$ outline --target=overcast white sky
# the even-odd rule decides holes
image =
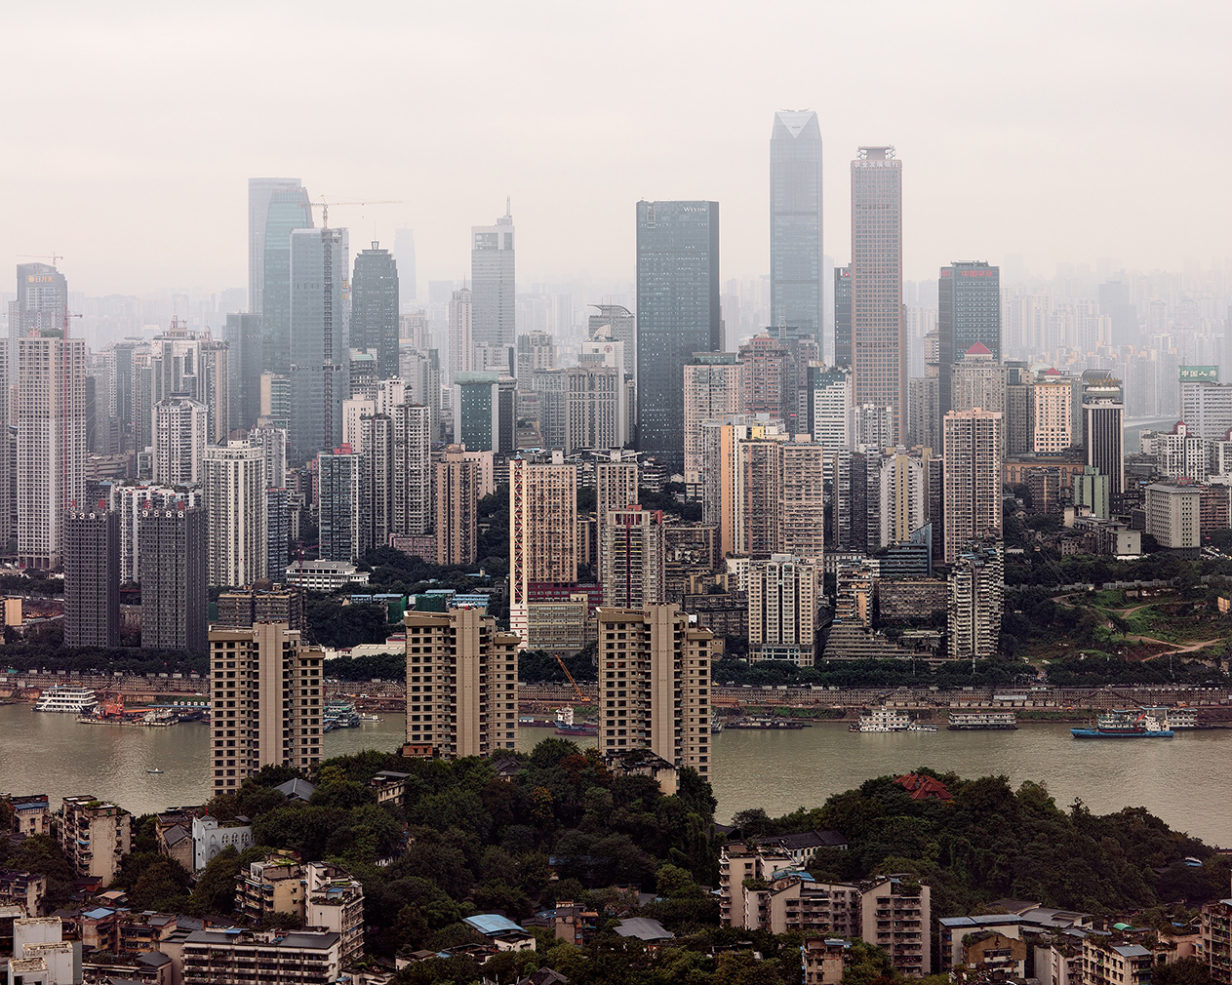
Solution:
[[[0,261],[58,250],[72,289],[135,294],[157,288],[243,286],[246,278],[246,179],[254,175],[299,175],[315,197],[402,199],[402,205],[336,211],[331,224],[350,226],[353,249],[404,224],[415,228],[420,281],[467,275],[469,226],[493,221],[510,194],[519,236],[518,281],[564,278],[633,279],[634,204],[638,199],[707,198],[721,202],[722,276],[756,275],[768,270],[768,141],[775,108],[816,108],[825,146],[825,251],[847,260],[849,162],[859,144],[894,143],[904,164],[906,275],[926,279],[950,259],[1024,257],[1030,269],[1051,273],[1057,262],[1118,258],[1131,267],[1180,269],[1187,260],[1224,265],[1232,254],[1230,2],[1215,0],[1164,4],[1139,0],[1034,0],[1028,3],[899,0],[783,2],[536,0],[166,4],[73,2],[0,4],[0,105],[6,137],[0,159]]]

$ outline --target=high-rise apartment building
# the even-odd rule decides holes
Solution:
[[[365,351],[376,357],[377,375],[381,378],[395,378],[399,372],[399,276],[393,256],[374,241],[370,248],[356,254],[351,290],[350,348]]]
[[[211,746],[212,791],[215,796],[236,791],[246,778],[267,765],[281,765],[308,770],[320,761],[322,726],[322,677],[323,651],[308,645],[298,630],[290,630],[285,623],[261,622],[247,628],[217,628],[210,630]]]
[[[268,488],[284,488],[286,484],[286,465],[287,433],[285,429],[272,427],[258,427],[249,432],[249,443],[258,447],[262,450],[265,483]]]
[[[203,481],[205,453],[207,442],[208,413],[204,404],[184,396],[172,396],[159,401],[154,410],[155,416],[153,467],[154,482],[170,486],[197,485]]]
[[[198,391],[198,399],[207,407],[207,441],[215,443],[227,440],[232,426],[230,417],[231,399],[230,395],[231,377],[230,363],[233,357],[228,343],[222,340],[208,339],[202,341],[200,348],[201,378]]]
[[[813,337],[821,348],[823,320],[822,143],[816,112],[810,111],[784,111],[776,112],[770,144],[770,214],[771,326],[794,335]]]
[[[363,539],[373,548],[387,545],[393,526],[395,491],[395,441],[393,420],[389,415],[369,413],[358,420],[358,444],[352,446],[364,458],[363,481],[364,516],[367,526]]]
[[[231,440],[226,445],[208,448],[206,454],[205,504],[208,516],[208,582],[213,587],[242,586],[266,577],[267,539],[264,464],[264,450],[249,441]]]
[[[1006,403],[1004,424],[1006,456],[1017,456],[1030,452],[1032,445],[1031,422],[1031,411],[1033,380],[1026,361],[1011,360],[1005,362],[1006,374]]]
[[[666,601],[665,542],[662,511],[645,510],[636,505],[611,511],[600,518],[599,575],[603,605],[637,609]]]
[[[983,343],[976,342],[951,366],[949,409],[958,410],[980,409],[1006,414],[1007,380],[1006,370]]]
[[[291,233],[291,267],[290,316],[292,404],[291,411],[290,444],[297,461],[306,461],[318,452],[335,447],[341,440],[341,403],[347,395],[346,292],[349,256],[346,229],[300,229]]]
[[[1097,467],[1101,474],[1109,478],[1109,496],[1116,497],[1123,493],[1125,488],[1124,455],[1124,405],[1119,381],[1111,378],[1085,380],[1082,395],[1083,441],[1087,465]]]
[[[695,487],[701,482],[702,452],[702,439],[701,426],[706,420],[718,420],[730,415],[743,413],[745,404],[744,377],[746,367],[736,353],[716,352],[694,353],[691,361],[684,366],[684,474],[686,488]]]
[[[1181,419],[1189,426],[1192,433],[1206,440],[1221,440],[1232,425],[1232,383],[1222,383],[1205,379],[1181,379],[1180,386]]]
[[[904,440],[908,397],[908,345],[902,300],[902,162],[895,157],[894,147],[860,147],[859,157],[851,163],[852,210],[851,214],[852,358],[855,403],[892,407],[894,444]]]
[[[921,458],[908,453],[901,447],[880,456],[870,456],[875,467],[867,469],[867,498],[869,526],[869,551],[874,550],[907,540],[924,525],[927,512],[927,484],[924,463]]]
[[[1030,392],[1029,414],[1030,450],[1038,454],[1054,454],[1064,452],[1073,445],[1073,404],[1074,392],[1073,381],[1063,376],[1055,369],[1050,369],[1033,383]]]
[[[498,218],[493,226],[472,226],[471,276],[473,342],[477,345],[495,345],[513,347],[516,343],[516,316],[514,224],[508,204],[506,214]]]
[[[313,228],[313,221],[307,192],[298,178],[250,178],[249,183],[249,312],[260,316],[264,351],[261,370],[285,375],[291,372],[291,234],[293,230]]]
[[[474,371],[473,303],[471,290],[465,287],[453,292],[448,309],[448,334],[450,382],[456,383],[460,373]]]
[[[765,414],[788,425],[794,415],[795,393],[789,394],[788,370],[789,358],[788,348],[784,342],[765,333],[760,333],[739,346],[738,357],[743,367],[742,381],[744,388],[743,401],[745,412],[752,414]]]
[[[808,368],[807,384],[809,396],[808,404],[807,429],[815,443],[821,446],[826,453],[831,455],[850,448],[851,392],[850,371],[839,367],[812,366]]]
[[[572,584],[577,580],[578,553],[577,528],[577,467],[563,462],[563,457],[557,452],[551,462],[531,462],[518,457],[509,461],[510,544],[510,628],[522,641],[524,647],[527,639],[527,606],[530,600],[531,585],[535,583]]]
[[[84,505],[85,482],[84,469],[86,434],[85,383],[86,346],[82,340],[63,339],[59,330],[49,330],[43,336],[21,336],[17,341],[17,388],[14,401],[17,409],[17,531],[18,561],[28,567],[48,569],[56,566],[61,558],[64,517],[75,504]]]
[[[938,322],[940,413],[942,417],[952,409],[962,409],[952,406],[952,377],[954,365],[977,343],[989,351],[993,363],[999,363],[1002,357],[1000,280],[998,267],[980,262],[956,262],[941,268],[938,284]]]
[[[204,510],[178,504],[174,507],[142,509],[140,516],[139,562],[141,578],[141,645],[143,649],[183,650],[195,654],[204,654],[208,651],[207,518]]]
[[[1002,502],[1001,415],[986,410],[951,411],[944,419],[944,525],[945,561],[952,564],[970,542],[1000,538],[1002,529]]]
[[[403,755],[454,758],[489,755],[497,751],[517,748],[517,654],[520,638],[497,630],[496,621],[477,608],[459,607],[442,614],[411,612],[404,617],[406,642],[406,744]]]
[[[560,369],[539,370],[533,374],[532,388],[539,398],[541,430],[545,447],[563,450],[567,456],[580,449],[606,450],[623,447],[627,442],[628,412],[623,374],[618,368],[594,364],[589,364]]]
[[[284,578],[287,569],[291,562],[291,532],[292,494],[287,488],[267,487],[265,491],[266,550],[266,571],[269,578],[276,582]],[[291,628],[299,628],[297,624],[293,624]]]
[[[637,751],[648,751],[678,769],[691,767],[707,780],[711,776],[710,673],[715,638],[709,630],[689,625],[688,617],[672,603],[636,609],[600,608],[598,612],[599,658],[599,752],[605,756],[617,756]]]
[[[609,304],[591,305],[598,309],[598,313],[590,315],[588,319],[588,334],[590,339],[604,339],[622,346],[622,366],[624,374],[635,379],[637,374],[636,367],[637,348],[636,333],[636,316],[623,305]]]
[[[639,502],[639,467],[636,461],[614,461],[598,461],[595,466],[596,492],[596,513],[601,524],[606,515],[613,510],[624,509]]]
[[[68,303],[67,280],[53,265],[42,263],[17,264],[16,273],[16,298],[9,305],[9,325],[8,350],[11,355],[19,352],[18,339],[41,336],[45,332],[63,332],[68,322]],[[17,384],[17,365],[14,359],[8,367],[7,385]]]
[[[833,362],[836,367],[850,369],[852,365],[852,283],[850,266],[835,266],[834,271],[834,347]]]
[[[431,416],[429,408],[419,404],[403,403],[394,407],[392,412],[394,442],[393,479],[393,506],[392,531],[401,534],[424,534],[432,527],[432,476],[430,423]]]
[[[696,353],[722,350],[721,318],[719,300],[719,208],[717,202],[642,202],[637,203],[637,398],[638,448],[675,470],[684,469],[684,428],[683,369]]]
[[[460,373],[454,381],[454,443],[465,445],[471,451],[489,451],[501,454],[514,452],[516,445],[516,381],[510,377],[491,372]]]
[[[69,648],[92,647],[111,648],[120,645],[120,608],[119,604],[120,564],[119,518],[117,513],[100,506],[90,510],[72,509],[64,515],[64,645]]]
[[[818,599],[821,575],[818,565],[805,562],[790,554],[774,554],[768,559],[750,563],[747,578],[750,661],[770,660],[791,662],[800,666],[813,666],[815,659]]]
[[[343,561],[355,561],[361,559],[371,545],[368,540],[367,501],[365,494],[365,458],[344,444],[330,453],[321,453],[318,457],[319,509],[319,555],[322,560]]]
[[[555,369],[557,364],[557,347],[551,334],[540,329],[518,335],[516,359],[516,375],[521,389],[526,390],[535,371]]]
[[[434,464],[435,480],[434,498],[437,563],[443,565],[465,565],[474,563],[477,558],[477,540],[479,485],[479,463],[466,455],[464,446],[451,445],[446,448],[442,459]]]
[[[1003,549],[998,542],[977,543],[964,547],[954,560],[948,579],[947,624],[948,653],[951,659],[991,659],[997,655],[1002,616],[1004,587]]]

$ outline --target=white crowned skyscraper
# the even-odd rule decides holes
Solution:
[[[770,145],[770,200],[771,324],[774,329],[790,330],[787,334],[814,337],[821,350],[823,321],[822,144],[816,112],[806,110],[785,111],[776,112]]]

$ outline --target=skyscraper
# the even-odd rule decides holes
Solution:
[[[639,469],[636,461],[618,461],[596,462],[595,467],[596,491],[596,511],[600,524],[608,512],[625,508],[637,503],[639,499],[638,487]]]
[[[120,642],[120,615],[119,600],[120,566],[119,516],[100,503],[97,508],[88,510],[72,509],[64,514],[64,643],[66,647],[117,647]]]
[[[394,490],[392,530],[400,534],[424,534],[432,525],[432,480],[430,428],[430,413],[427,407],[419,404],[403,403],[393,408],[394,442],[394,467],[393,474]]]
[[[448,309],[450,383],[456,383],[460,373],[471,372],[474,368],[473,301],[472,291],[466,288],[453,291]]]
[[[476,345],[514,346],[516,342],[515,312],[516,308],[514,226],[508,203],[506,214],[497,219],[495,225],[472,227],[471,275],[473,303],[473,340]]]
[[[229,313],[226,318],[223,336],[229,348],[228,368],[230,376],[229,384],[230,406],[229,418],[232,427],[246,430],[255,427],[260,413],[260,384],[263,361],[261,316],[249,313]]]
[[[638,449],[662,461],[675,472],[684,468],[684,431],[683,368],[697,352],[719,351],[722,347],[719,295],[719,203],[698,201],[657,202],[637,202],[637,360],[639,384],[637,388]]]
[[[970,542],[1000,538],[1002,529],[1002,505],[1001,414],[974,409],[950,412],[944,419],[944,538],[946,563],[953,563]]]
[[[840,368],[850,368],[852,364],[852,293],[851,270],[849,266],[835,266],[834,271],[834,346],[833,360],[834,365]]]
[[[285,623],[260,622],[249,628],[218,628],[210,631],[211,747],[212,792],[215,796],[237,790],[246,778],[267,765],[283,765],[305,770],[320,762],[323,651],[309,646],[298,630],[290,630]]]
[[[352,306],[349,348],[365,351],[375,355],[379,379],[397,377],[399,370],[399,303],[400,283],[397,269],[393,256],[374,241],[369,248],[356,255],[352,283]]]
[[[261,315],[264,340],[263,370],[283,374],[289,373],[291,360],[290,321],[291,231],[313,227],[313,221],[307,193],[298,178],[250,178],[249,183],[249,313]]]
[[[67,324],[68,310],[67,279],[52,265],[41,263],[17,264],[17,297],[9,306],[9,346],[10,362],[7,379],[9,385],[16,384],[18,369],[15,356],[19,349],[18,340],[33,335],[40,335],[46,331],[61,332]]]
[[[665,563],[665,540],[662,511],[645,510],[635,504],[629,507],[610,511],[600,518],[599,577],[604,606],[639,608],[665,601],[666,586]]]
[[[341,440],[341,402],[347,395],[346,307],[345,298],[348,258],[347,232],[343,229],[300,229],[291,234],[291,279],[292,404],[290,441],[296,461],[305,461],[321,450],[335,447]]]
[[[894,444],[904,440],[908,397],[908,346],[902,300],[902,167],[891,146],[860,147],[858,159],[851,162],[852,212],[851,216],[852,354],[855,403],[892,407]]]
[[[399,302],[401,310],[411,309],[416,298],[417,288],[417,275],[414,230],[407,228],[399,228],[395,230],[394,248],[393,253],[397,268],[401,272],[399,286]]]
[[[60,559],[65,512],[83,501],[85,491],[84,468],[86,432],[85,409],[85,343],[81,340],[61,338],[59,329],[49,329],[41,336],[19,338],[17,344],[17,541],[19,561],[29,567],[53,568]]]
[[[808,368],[808,387],[809,393],[807,429],[816,443],[821,445],[826,454],[832,455],[850,448],[851,395],[850,371],[838,367],[832,368],[813,366]]]
[[[750,658],[753,662],[764,660],[784,660],[803,666],[812,666],[815,661],[815,634],[821,573],[818,565],[803,562],[790,554],[772,554],[769,559],[753,562],[748,571],[748,602]]]
[[[991,354],[992,362],[1000,363],[1002,356],[1000,287],[999,268],[982,261],[974,262],[956,262],[941,268],[938,285],[938,352],[940,413],[943,418],[952,408],[952,380],[953,368],[973,346],[981,345]],[[989,410],[1000,408],[984,407]]]
[[[244,440],[231,440],[224,446],[208,448],[206,454],[205,502],[208,515],[208,580],[211,587],[230,587],[247,585],[266,576],[267,540],[264,466],[264,450],[259,446]]]
[[[497,630],[496,621],[477,608],[455,608],[444,614],[409,612],[404,619],[406,642],[406,744],[402,755],[452,758],[488,755],[498,750],[514,750],[517,737],[517,637]]]
[[[174,507],[142,509],[140,516],[141,644],[143,648],[184,650],[203,655],[208,651],[207,521],[205,512],[199,508],[187,508],[181,503]]]
[[[702,455],[702,424],[708,420],[718,420],[730,415],[742,413],[745,406],[745,363],[734,353],[696,352],[691,361],[684,366],[683,392],[684,402],[684,474],[686,487],[698,485],[701,481]]]
[[[1097,379],[1085,379],[1082,396],[1083,440],[1087,465],[1097,467],[1101,474],[1109,478],[1109,496],[1116,497],[1125,491],[1124,459],[1124,406],[1120,381],[1111,378]]]
[[[988,659],[996,657],[1003,611],[1004,577],[1003,549],[998,542],[974,544],[967,548],[956,558],[948,579],[947,604],[947,635],[950,659]]]
[[[510,629],[521,638],[522,647],[527,639],[527,610],[532,583],[573,584],[577,579],[578,554],[577,513],[577,465],[563,463],[563,457],[557,452],[551,462],[532,462],[516,457],[509,462],[510,546]]]
[[[600,607],[598,617],[599,649],[599,751],[604,756],[643,751],[651,752],[678,769],[684,767],[695,769],[706,780],[711,776],[710,675],[715,637],[709,630],[689,625],[689,619],[673,603],[634,609]]]
[[[823,320],[822,145],[816,112],[810,111],[778,111],[775,116],[770,145],[770,210],[771,326],[790,335],[812,336],[821,349]]]
[[[320,558],[324,560],[355,561],[361,558],[370,545],[367,541],[368,526],[365,513],[364,457],[352,451],[351,447],[344,444],[330,453],[321,453],[318,457]]]

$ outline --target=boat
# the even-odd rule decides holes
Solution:
[[[1144,710],[1157,716],[1162,720],[1166,729],[1176,730],[1194,730],[1200,728],[1197,709],[1166,706],[1146,707]]]
[[[98,703],[97,696],[93,690],[77,685],[54,685],[46,691],[42,693],[32,710],[42,712],[67,713],[82,715],[92,712]]]
[[[147,774],[152,774],[159,775],[165,772],[160,768],[155,767],[153,768],[147,768],[146,771]]]
[[[1070,729],[1074,739],[1172,738],[1174,734],[1165,721],[1147,709],[1137,710],[1123,710],[1117,709],[1098,716],[1093,727]]]
[[[742,718],[729,723],[725,727],[738,730],[798,730],[806,727],[806,723],[786,719],[763,717]]]
[[[359,726],[360,717],[353,704],[340,700],[331,700],[324,707],[322,711],[323,730],[330,731],[340,728],[354,728]],[[332,725],[332,728],[326,727]]]
[[[1016,713],[1012,710],[988,709],[970,709],[972,710],[950,711],[947,729],[952,730],[1017,730]]]
[[[360,713],[359,718],[361,722],[369,722],[378,723],[382,720],[377,714],[364,713]]]
[[[598,727],[597,723],[575,721],[575,710],[571,705],[556,709],[553,724],[556,734],[568,736],[598,736]]]
[[[712,735],[721,733],[724,727],[724,723],[718,713],[717,709],[712,709],[711,722],[710,726]]]
[[[864,733],[913,732],[937,732],[936,726],[930,723],[914,720],[904,711],[884,706],[866,710],[860,717],[857,723],[849,727],[849,731],[856,731]]]

